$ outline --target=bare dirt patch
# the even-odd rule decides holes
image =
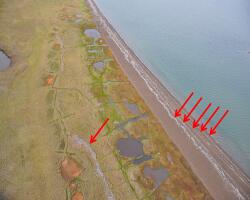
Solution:
[[[72,197],[72,199],[70,200],[84,200],[83,194],[79,192],[76,192]]]
[[[66,158],[61,162],[61,174],[63,178],[67,181],[71,181],[75,179],[76,177],[80,176],[82,172],[79,164],[72,158],[68,158],[70,157]]]

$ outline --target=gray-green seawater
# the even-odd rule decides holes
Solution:
[[[100,9],[109,21],[121,36],[137,55],[161,81],[181,102],[191,91],[195,91],[195,96],[188,105],[188,109],[201,95],[204,99],[196,113],[198,116],[202,110],[210,101],[214,104],[205,117],[206,119],[216,106],[221,106],[221,109],[212,122],[213,125],[223,113],[225,109],[229,109],[229,114],[218,128],[218,133],[214,137],[228,154],[240,165],[249,176],[250,174],[250,0],[191,0],[187,1],[183,0],[156,0],[152,1],[146,0],[95,0]]]

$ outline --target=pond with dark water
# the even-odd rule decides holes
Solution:
[[[130,137],[128,138],[122,138],[117,141],[117,149],[119,150],[121,155],[128,157],[136,157],[143,156],[144,154],[143,148],[143,144],[138,140]]]

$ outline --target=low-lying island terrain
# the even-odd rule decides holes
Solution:
[[[74,0],[14,1],[1,0],[0,5],[0,41],[1,57],[4,67],[0,68],[0,199],[7,200],[51,199],[82,200],[121,199],[125,200],[142,199],[211,199],[209,194],[195,175],[191,171],[184,158],[169,138],[157,120],[131,84],[120,68],[105,41],[95,25],[91,11],[83,0]],[[108,117],[109,121],[95,143],[89,145],[89,135],[95,133]]]

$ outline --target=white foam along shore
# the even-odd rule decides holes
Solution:
[[[205,134],[201,134],[197,131],[194,131],[189,124],[182,124],[181,119],[177,119],[173,117],[174,110],[180,106],[180,104],[174,96],[160,82],[134,53],[123,40],[101,12],[93,0],[86,0],[89,6],[92,10],[99,30],[111,48],[116,59],[127,76],[138,92],[159,120],[169,136],[180,150],[186,159],[195,174],[196,174],[214,199],[250,199],[250,179],[232,160],[219,146],[211,137]]]

